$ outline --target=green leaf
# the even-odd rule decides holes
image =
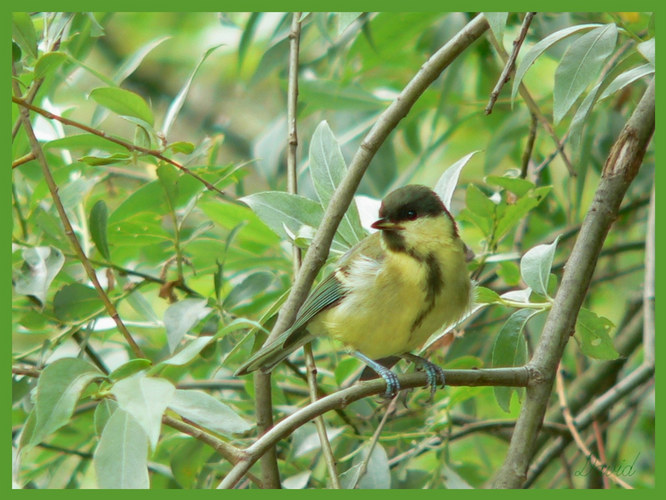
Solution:
[[[157,169],[157,174],[166,195],[167,200],[169,204],[170,210],[175,210],[179,192],[179,185],[180,175],[178,171],[174,166],[165,163],[160,165]]]
[[[525,283],[535,292],[546,297],[548,296],[548,282],[555,252],[559,236],[552,242],[554,243],[538,245],[529,250],[522,258],[520,263],[521,275]]]
[[[265,292],[275,280],[273,273],[263,271],[259,271],[248,275],[246,278],[233,288],[224,300],[223,305],[225,309],[232,310],[237,307],[244,305],[249,301],[251,301],[258,295]]]
[[[62,358],[46,366],[38,380],[35,397],[35,426],[30,441],[30,445],[35,445],[42,441],[45,437],[68,423],[73,414],[75,406],[83,391],[93,380],[103,377],[102,373],[93,365],[81,359],[75,358]]]
[[[337,36],[339,37],[363,12],[337,12],[338,19],[338,23]]]
[[[496,208],[496,204],[491,200],[474,184],[469,183],[467,187],[466,194],[466,207],[472,212],[481,217],[490,218],[494,216]]]
[[[617,39],[617,27],[613,24],[608,24],[583,35],[571,44],[564,55],[555,73],[555,81],[553,93],[553,117],[555,125],[559,122],[589,85],[598,78],[605,63],[614,50]]]
[[[656,68],[651,64],[645,64],[629,70],[617,76],[599,96],[599,101],[600,101],[606,98],[630,84],[643,77],[654,73]]]
[[[154,39],[144,44],[123,62],[115,71],[112,79],[118,86],[137,69],[147,55],[162,43],[172,37],[170,36],[163,36]]]
[[[152,364],[150,360],[141,358],[137,358],[129,361],[125,363],[111,372],[108,376],[109,379],[116,381],[126,378],[149,368]]]
[[[93,463],[97,478],[98,487],[104,489],[128,489],[149,488],[150,484],[148,472],[148,438],[142,427],[130,413],[118,408],[110,417],[105,426],[93,457]]]
[[[495,337],[492,353],[492,367],[511,367],[524,365],[527,359],[527,347],[523,332],[526,322],[534,315],[538,313],[533,310],[529,309],[519,309],[511,315]],[[511,395],[517,388],[507,387],[494,387],[495,396],[499,405],[504,411],[509,412],[509,407]]]
[[[254,36],[255,31],[262,14],[261,12],[252,12],[249,17],[241,36],[238,47],[238,68],[241,68],[248,49]]]
[[[98,149],[109,152],[123,152],[128,153],[126,148],[99,136],[92,134],[84,133],[86,134],[76,134],[52,140],[44,144],[45,149],[53,148],[64,149],[81,149],[85,150]]]
[[[35,58],[38,56],[37,37],[32,20],[28,14],[24,12],[12,12],[12,37],[24,52]]]
[[[89,219],[89,226],[92,240],[93,240],[98,250],[106,260],[110,260],[110,255],[107,237],[107,229],[108,209],[103,199],[96,202],[91,211]]]
[[[202,391],[196,390],[176,390],[168,404],[168,407],[183,417],[206,429],[225,435],[229,435],[243,433],[251,429],[253,425],[244,419],[228,406]]]
[[[517,66],[513,82],[511,101],[513,102],[518,91],[519,86],[526,72],[540,55],[554,44],[580,31],[587,30],[601,26],[598,24],[582,24],[563,29],[549,35],[540,41],[531,48]]]
[[[476,286],[474,291],[475,295],[475,302],[479,304],[487,304],[499,302],[500,298],[498,294],[494,291],[488,288],[481,286]]]
[[[76,322],[92,316],[104,310],[104,305],[96,290],[83,284],[75,283],[65,286],[58,291],[55,295],[53,304],[55,316],[62,322]]]
[[[78,160],[88,165],[95,166],[101,166],[117,164],[128,164],[133,160],[132,156],[126,153],[115,153],[110,155],[87,155],[80,158]]]
[[[532,209],[539,205],[546,195],[552,189],[551,186],[543,186],[536,189],[528,195],[519,199],[513,204],[506,206],[504,213],[498,222],[495,235],[497,242],[506,235],[511,228],[518,224],[520,220],[526,216]]]
[[[172,150],[175,153],[180,153],[189,155],[193,152],[195,148],[194,144],[189,142],[180,141],[169,144],[168,148]]]
[[[187,333],[202,319],[211,311],[205,299],[198,299],[188,298],[175,303],[169,306],[164,313],[164,321],[166,328],[167,339],[170,352],[173,353],[176,348]]]
[[[646,61],[647,59],[653,67],[656,65],[655,48],[655,37],[648,40],[639,44],[637,48],[638,52],[645,57]]]
[[[364,445],[363,451],[355,456],[352,463],[352,467],[340,475],[341,486],[346,489],[352,488],[355,486],[360,489],[389,489],[391,486],[391,475],[386,451],[378,441],[374,446],[370,458],[367,463],[367,468],[364,475],[359,478],[362,464],[365,460],[369,453],[369,445]]]
[[[46,304],[46,295],[50,285],[64,264],[65,259],[63,255],[57,248],[51,247],[33,247],[31,248],[25,248],[22,252],[24,263],[14,278],[14,288],[16,293],[20,294],[33,296],[39,300],[42,304]]]
[[[453,195],[462,169],[477,151],[473,151],[463,157],[448,168],[439,178],[433,190],[439,196],[441,200],[447,208],[450,208]]]
[[[53,72],[68,59],[67,53],[56,51],[54,52],[50,52],[43,55],[38,59],[35,65],[35,78],[42,78]]]
[[[503,37],[508,16],[508,12],[483,12],[484,17],[487,19],[488,23],[493,34],[501,46],[503,44]]]
[[[126,116],[138,118],[146,122],[152,126],[154,122],[153,114],[149,106],[143,98],[135,93],[124,89],[111,87],[101,87],[91,91],[90,95],[97,103],[122,116]]]
[[[519,267],[515,262],[509,261],[504,261],[499,263],[499,266],[497,270],[497,274],[502,278],[507,285],[511,286],[515,286],[519,284],[520,280],[520,271]]]
[[[610,336],[610,332],[614,325],[609,319],[599,316],[595,313],[585,308],[581,308],[576,323],[576,336],[580,343],[581,351],[586,355],[596,359],[609,360],[617,359],[619,355],[613,344],[612,340]]]
[[[155,449],[159,438],[162,416],[176,388],[167,379],[148,377],[141,372],[114,383],[111,393],[115,396],[120,408],[132,415],[143,429],[153,449]]]
[[[335,190],[345,176],[347,169],[344,158],[337,141],[326,121],[322,121],[316,128],[311,141],[309,150],[310,172],[315,190],[323,207],[327,207]],[[357,243],[367,235],[362,227],[356,205],[352,202],[339,225],[338,231],[342,238],[351,246]]]
[[[117,410],[118,406],[117,401],[107,398],[105,398],[96,406],[93,418],[96,436],[101,436],[105,426],[113,413]]]
[[[489,175],[484,178],[485,182],[491,185],[499,186],[515,194],[516,196],[521,197],[525,196],[529,191],[535,187],[533,183],[525,179],[517,177],[499,176]]]
[[[207,57],[223,44],[219,44],[207,50],[196,65],[186,82],[169,106],[164,120],[164,124],[162,128],[162,135],[167,138],[171,127],[183,105],[192,83],[203,62],[207,59]]]

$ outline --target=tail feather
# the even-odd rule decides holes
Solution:
[[[241,376],[259,370],[265,373],[269,373],[278,364],[296,350],[315,338],[304,329],[300,332],[296,332],[288,330],[280,335],[273,341],[263,346],[242,365],[238,368],[234,374],[236,376]]]

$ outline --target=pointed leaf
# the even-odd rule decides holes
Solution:
[[[209,430],[225,435],[238,434],[250,430],[253,426],[228,406],[202,391],[196,390],[176,390],[167,406],[183,417]]]
[[[37,43],[37,37],[33,22],[29,15],[24,12],[12,12],[12,37],[25,53],[26,52],[32,57],[36,58],[38,54]]]
[[[483,12],[484,17],[487,19],[488,23],[493,34],[501,46],[503,44],[503,37],[508,16],[508,12]]]
[[[572,43],[565,53],[555,73],[555,83],[553,93],[553,116],[555,124],[559,122],[589,85],[598,78],[605,63],[614,50],[617,39],[617,28],[614,23],[595,29],[583,35]]]
[[[105,489],[147,489],[150,485],[148,471],[148,440],[145,432],[142,427],[131,414],[118,408],[110,417],[105,426],[93,457],[98,487]]]
[[[143,98],[135,93],[124,89],[111,87],[101,87],[91,91],[90,96],[99,104],[122,116],[134,117],[146,122],[152,126],[154,122],[153,114],[149,106]]]
[[[337,141],[327,122],[323,120],[318,126],[313,134],[309,151],[309,157],[312,181],[322,206],[327,207],[334,192],[344,177],[347,171],[347,166]],[[347,210],[338,228],[340,235],[352,246],[365,237],[356,206],[353,202]]]
[[[434,188],[435,193],[438,195],[446,207],[450,209],[452,197],[456,187],[460,173],[462,169],[477,151],[473,151],[462,158],[448,168],[439,178]]]
[[[162,416],[176,388],[166,379],[146,377],[144,373],[139,373],[116,382],[111,390],[115,397],[120,408],[133,416],[143,429],[153,449],[156,447],[159,437]]]
[[[35,397],[35,425],[30,443],[37,444],[54,431],[67,424],[72,416],[75,405],[84,389],[94,380],[104,375],[93,365],[81,359],[75,358],[62,358],[48,365],[43,371],[38,380]]]
[[[558,31],[547,36],[532,47],[518,65],[515,74],[513,83],[511,99],[514,100],[521,82],[525,74],[537,58],[545,51],[553,45],[567,37],[584,30],[588,30],[600,26],[599,24],[583,24],[566,28]]]
[[[170,352],[173,352],[187,333],[202,319],[211,311],[205,299],[184,299],[168,307],[164,314],[164,321],[166,328],[167,339]]]
[[[107,232],[108,209],[104,200],[99,200],[92,208],[89,219],[89,224],[91,236],[97,248],[106,260],[110,260],[110,254],[108,245]]]

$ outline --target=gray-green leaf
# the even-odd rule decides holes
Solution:
[[[251,429],[252,425],[236,413],[230,407],[204,392],[197,390],[176,390],[167,406],[183,417],[205,428],[224,435],[237,434],[245,432]]]
[[[538,245],[529,250],[522,258],[520,263],[521,275],[526,284],[535,292],[544,296],[548,296],[548,281],[557,244],[559,237],[551,244],[546,244]]]
[[[614,325],[609,319],[599,316],[593,312],[581,307],[576,323],[576,335],[580,342],[581,351],[588,356],[598,359],[607,360],[617,359],[619,355],[614,346],[610,335],[610,331]]]
[[[172,354],[185,335],[202,319],[212,310],[207,305],[207,301],[203,299],[184,299],[168,307],[164,314],[164,320],[169,348]]]
[[[34,247],[24,249],[22,253],[24,263],[14,279],[14,287],[17,294],[30,295],[36,297],[43,305],[46,301],[46,296],[49,286],[64,264],[64,256],[59,250],[53,247]]]

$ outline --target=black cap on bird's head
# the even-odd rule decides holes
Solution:
[[[386,196],[382,202],[379,212],[379,219],[372,224],[373,228],[388,231],[398,231],[404,229],[401,223],[415,220],[422,217],[431,217],[445,214],[450,218],[450,214],[437,194],[427,187],[420,185],[408,185],[392,192]]]

